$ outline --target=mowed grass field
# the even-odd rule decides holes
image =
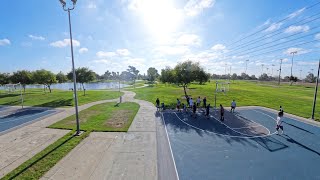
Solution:
[[[80,124],[80,129],[84,131],[122,131],[126,132],[130,126],[140,106],[136,103],[128,102],[117,104],[114,101],[109,103],[105,103],[93,106],[80,112],[79,114]],[[50,126],[50,128],[67,129],[76,129],[76,118],[74,114]]]
[[[24,105],[27,106],[51,107],[70,107],[74,105],[73,91],[53,90],[52,93],[46,92],[46,93],[41,89],[27,89],[23,96],[24,100]],[[86,91],[86,96],[84,96],[82,91],[78,91],[78,101],[79,105],[87,104],[88,103],[101,100],[114,99],[124,94],[122,92],[114,91],[91,90]],[[20,91],[14,92],[9,94],[5,92],[0,90],[0,105],[8,105],[12,106],[17,105],[21,105]]]
[[[311,117],[314,93],[314,86],[306,85],[293,85],[283,84],[279,86],[275,83],[261,83],[257,81],[249,82],[251,81],[231,81],[230,90],[226,94],[220,93],[217,94],[217,105],[222,104],[227,107],[230,107],[231,102],[234,98],[237,102],[237,106],[262,106],[278,110],[280,105],[283,105],[284,111],[292,114],[307,118]],[[154,86],[132,90],[137,94],[135,98],[149,101],[155,104],[157,96],[160,100],[160,101],[165,103],[165,105],[172,108],[175,107],[177,97],[178,98],[182,99],[182,103],[186,103],[184,95],[183,88],[175,85],[156,84]],[[215,81],[212,81],[204,85],[192,84],[188,87],[187,93],[195,100],[199,96],[202,98],[207,96],[207,101],[214,107],[214,101]],[[316,119],[320,120],[320,96],[317,101],[318,107],[315,114]]]

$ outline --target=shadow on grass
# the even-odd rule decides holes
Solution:
[[[8,179],[14,179],[30,168],[37,163],[43,159],[56,150],[68,142],[73,138],[75,137],[75,135],[71,135],[70,137],[54,148],[40,157],[41,158],[36,159],[36,160],[25,167],[17,172],[18,173],[14,173],[16,174]]]
[[[58,107],[69,106],[73,106],[72,101],[73,103],[73,99],[57,99],[59,100],[55,100],[41,104],[36,105],[34,106],[45,107]]]
[[[19,94],[0,94],[0,98],[14,97],[19,96],[21,95]]]

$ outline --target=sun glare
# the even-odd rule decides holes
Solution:
[[[175,32],[181,21],[182,16],[181,15],[179,11],[175,8],[172,0],[146,0],[139,2],[141,3],[139,9],[147,28],[151,31],[152,34],[160,38],[164,37],[165,38],[166,37],[171,33]]]

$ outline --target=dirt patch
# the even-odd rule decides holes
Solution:
[[[111,118],[109,119],[108,120],[105,124],[111,127],[116,128],[121,128],[125,126],[129,120],[130,116],[133,112],[132,110],[119,110],[115,112],[114,112]]]

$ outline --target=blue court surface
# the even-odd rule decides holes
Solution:
[[[51,115],[57,111],[55,110],[43,108],[15,108],[4,106],[0,106],[0,134],[10,131],[28,124],[41,119],[45,116]]]
[[[275,122],[276,114],[256,108],[257,109],[242,109],[233,114],[229,112],[225,112],[225,120],[221,122],[218,113],[211,112],[211,116],[208,120],[202,112],[197,113],[197,118],[191,117],[191,111],[189,114],[171,111],[163,111],[162,116],[168,135],[178,175],[181,180],[190,179],[216,179],[220,180],[227,179],[256,179],[260,180],[281,179],[295,179],[299,180],[306,179],[320,179],[320,128],[316,126],[311,125],[283,116],[284,134],[278,135],[275,131],[276,124]]]

